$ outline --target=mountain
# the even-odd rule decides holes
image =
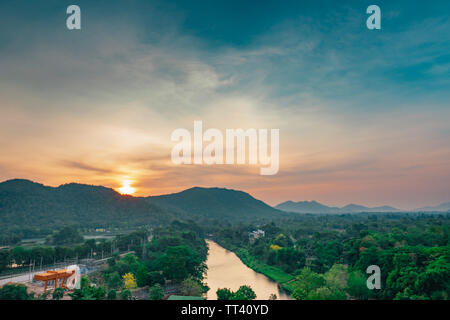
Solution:
[[[148,224],[156,225],[168,223],[175,219],[181,220],[192,219],[196,221],[217,220],[235,222],[269,220],[280,217],[288,217],[293,214],[277,210],[244,192],[234,190],[215,188],[192,188],[179,193],[145,198],[121,195],[112,189],[101,186],[95,186],[72,183],[54,187],[50,187],[30,181],[16,179],[0,183],[0,232],[5,231],[31,229],[36,231],[49,230],[68,224],[90,227],[108,226],[131,227]]]
[[[331,213],[348,213],[371,212],[397,212],[401,210],[388,206],[381,206],[372,208],[359,205],[355,204],[350,204],[340,208],[338,207],[332,207],[324,205],[316,201],[303,201],[295,202],[291,201],[286,201],[274,207],[278,209],[289,212],[304,213],[320,213],[324,214]]]
[[[135,225],[167,222],[171,217],[170,211],[147,202],[144,199],[121,195],[112,189],[99,186],[94,186],[71,183],[54,188],[26,180],[15,179],[0,183],[0,230],[35,228],[39,229],[51,229],[56,226],[71,224],[90,226]]]
[[[421,208],[416,209],[413,211],[431,212],[446,212],[450,211],[450,202],[446,202],[436,206],[429,206]]]
[[[180,215],[192,219],[196,219],[217,220],[233,222],[240,221],[252,221],[272,219],[279,217],[289,217],[290,215],[282,211],[275,209],[261,201],[256,199],[249,194],[242,191],[222,188],[208,188],[194,187],[178,193],[158,196],[146,197],[148,202],[174,211],[177,216]]]
[[[286,201],[274,207],[277,209],[289,212],[306,213],[337,213],[339,210],[339,208],[326,206],[315,201],[302,201],[296,202],[290,201]]]

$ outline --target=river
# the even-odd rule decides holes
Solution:
[[[217,300],[216,290],[220,288],[228,288],[235,292],[241,285],[249,285],[256,294],[258,300],[265,300],[269,298],[270,294],[276,294],[278,300],[287,300],[292,298],[279,290],[277,283],[271,280],[262,274],[256,272],[249,268],[232,252],[227,250],[211,240],[206,240],[209,247],[208,255],[206,262],[208,269],[205,281],[210,288],[207,294],[207,300]]]

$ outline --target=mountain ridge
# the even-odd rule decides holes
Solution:
[[[356,204],[349,204],[345,206],[341,207],[334,207],[325,205],[313,200],[311,201],[301,201],[295,202],[290,200],[280,203],[274,207],[278,209],[290,212],[303,213],[320,213],[325,214],[332,213],[336,214],[347,213],[374,212],[401,212],[402,210],[389,206],[368,207]]]
[[[291,200],[288,200],[273,207],[287,212],[304,213],[320,213],[324,214],[329,213],[334,213],[338,214],[342,213],[383,212],[450,212],[450,202],[446,202],[436,206],[431,206],[409,210],[404,210],[389,206],[386,205],[373,207],[369,207],[357,204],[351,204],[341,207],[328,206],[314,200],[310,201],[300,201],[296,202]]]
[[[22,179],[14,179],[0,182],[0,230],[16,230],[25,228],[40,229],[50,229],[69,224],[88,226],[124,226],[131,227],[149,224],[154,225],[164,224],[174,220],[181,220],[192,219],[198,221],[221,219],[234,223],[248,221],[270,220],[275,218],[292,216],[292,214],[275,209],[247,193],[237,190],[221,188],[207,188],[195,187],[176,193],[161,196],[137,197],[122,195],[113,189],[102,186],[98,186],[75,183],[63,184],[57,187],[52,187],[28,180]]]
[[[169,208],[183,214],[187,214],[193,217],[202,217],[208,219],[212,219],[217,218],[217,215],[223,218],[230,218],[234,215],[245,215],[246,220],[250,218],[254,219],[275,217],[280,216],[288,216],[284,211],[278,210],[270,206],[262,201],[243,191],[225,188],[217,188],[219,187],[208,188],[195,186],[180,192],[156,196],[151,196],[144,198],[149,202]],[[215,214],[211,214],[210,207],[215,206]]]

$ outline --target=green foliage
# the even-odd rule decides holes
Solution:
[[[367,287],[367,276],[366,276],[361,272],[357,270],[355,271],[350,273],[349,276],[347,289],[347,293],[352,297],[359,300],[365,300],[367,299],[369,294],[369,290]]]
[[[163,255],[158,259],[158,263],[160,267],[164,274],[165,278],[170,279],[177,281],[181,281],[190,275],[200,278],[204,270],[204,265],[202,265],[201,259],[197,253],[187,246],[183,245],[182,246],[168,247]]]
[[[36,230],[35,234],[57,229],[66,225],[95,227],[109,225],[107,226],[125,227],[167,223],[174,217],[168,211],[152,204],[141,198],[136,198],[121,196],[113,190],[104,187],[84,185],[72,183],[55,188],[46,187],[40,184],[25,180],[12,180],[0,183],[0,201],[2,205],[0,212],[0,235],[5,231],[12,233],[19,230],[23,233],[31,229]]]
[[[102,300],[104,299],[106,295],[106,291],[105,287],[101,286],[94,285],[92,284],[87,276],[82,276],[80,282],[80,289],[75,289],[72,293],[68,293],[69,296],[71,296],[72,300]]]
[[[82,289],[82,290],[86,288],[90,287],[90,281],[88,277],[86,276],[82,276],[80,280],[80,289]]]
[[[202,296],[203,292],[203,287],[199,281],[191,277],[188,277],[182,281],[180,290],[182,295],[185,296]]]
[[[140,264],[136,272],[136,282],[138,287],[142,287],[148,285],[150,281],[149,277],[149,273],[148,269],[145,265],[141,264]]]
[[[122,279],[118,272],[116,271],[105,275],[104,275],[108,288],[113,289],[117,289],[121,288],[123,284]]]
[[[131,300],[132,296],[131,291],[128,289],[123,289],[120,294],[121,299],[124,300]]]
[[[295,283],[295,288],[292,295],[295,299],[299,300],[303,300],[308,299],[313,292],[325,284],[325,281],[322,275],[316,273],[309,268],[304,268],[301,272],[297,277],[297,281]]]
[[[11,261],[11,259],[8,251],[0,249],[0,272],[6,270]]]
[[[250,286],[244,285],[243,285],[235,292],[234,292],[227,288],[218,289],[216,292],[219,301],[220,300],[252,300],[256,299],[256,295],[255,293]]]
[[[112,289],[108,292],[107,296],[107,300],[116,300],[117,298],[117,294],[116,290]]]
[[[150,286],[152,286],[156,284],[164,285],[165,283],[165,279],[162,273],[158,271],[153,271],[149,272],[149,279],[148,281]]]
[[[232,300],[233,294],[233,292],[229,289],[227,288],[217,289],[216,293],[218,300]]]
[[[83,242],[83,237],[80,233],[76,228],[67,226],[61,229],[51,236],[51,243],[54,244],[59,245],[63,245]]]
[[[57,288],[55,289],[54,290],[52,296],[53,300],[61,300],[63,298],[65,291],[65,289],[63,288]]]
[[[149,292],[149,298],[152,300],[162,300],[164,297],[164,291],[161,285],[157,284],[153,285],[155,286],[150,287]]]
[[[450,234],[449,214],[381,213],[367,213],[369,214],[315,215],[303,215],[275,223],[264,225],[245,225],[231,226],[226,224],[209,226],[209,231],[220,245],[235,252],[246,265],[276,281],[297,299],[448,299],[450,290],[450,251],[448,242]],[[367,279],[366,268],[371,265],[378,265],[381,270],[381,289],[368,290],[366,283]],[[266,232],[264,237],[252,241],[248,241],[248,232],[261,228]],[[294,275],[299,276],[293,281]]]
[[[245,286],[241,286],[234,294],[234,299],[232,300],[252,300],[256,299],[256,295],[255,293],[250,286],[244,285]]]
[[[27,288],[25,285],[19,284],[7,284],[0,288],[0,300],[33,300],[34,296],[33,294],[27,292]]]

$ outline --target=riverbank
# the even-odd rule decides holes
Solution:
[[[213,240],[226,249],[236,254],[237,257],[248,267],[254,271],[264,275],[273,281],[275,281],[281,289],[283,289],[287,294],[291,295],[294,289],[294,285],[297,280],[294,276],[285,272],[279,268],[263,263],[248,253],[246,249],[241,248],[224,244],[219,241]]]
[[[268,300],[272,295],[276,295],[278,300],[291,300],[292,298],[281,288],[279,284],[263,274],[254,270],[248,266],[233,252],[221,246],[217,243],[211,240],[206,240],[210,249],[209,252],[207,262],[208,269],[206,279],[207,285],[211,288],[207,295],[208,300],[213,299],[217,299],[216,291],[221,288],[228,288],[233,291],[237,291],[241,285],[249,285],[255,293],[257,300]]]

